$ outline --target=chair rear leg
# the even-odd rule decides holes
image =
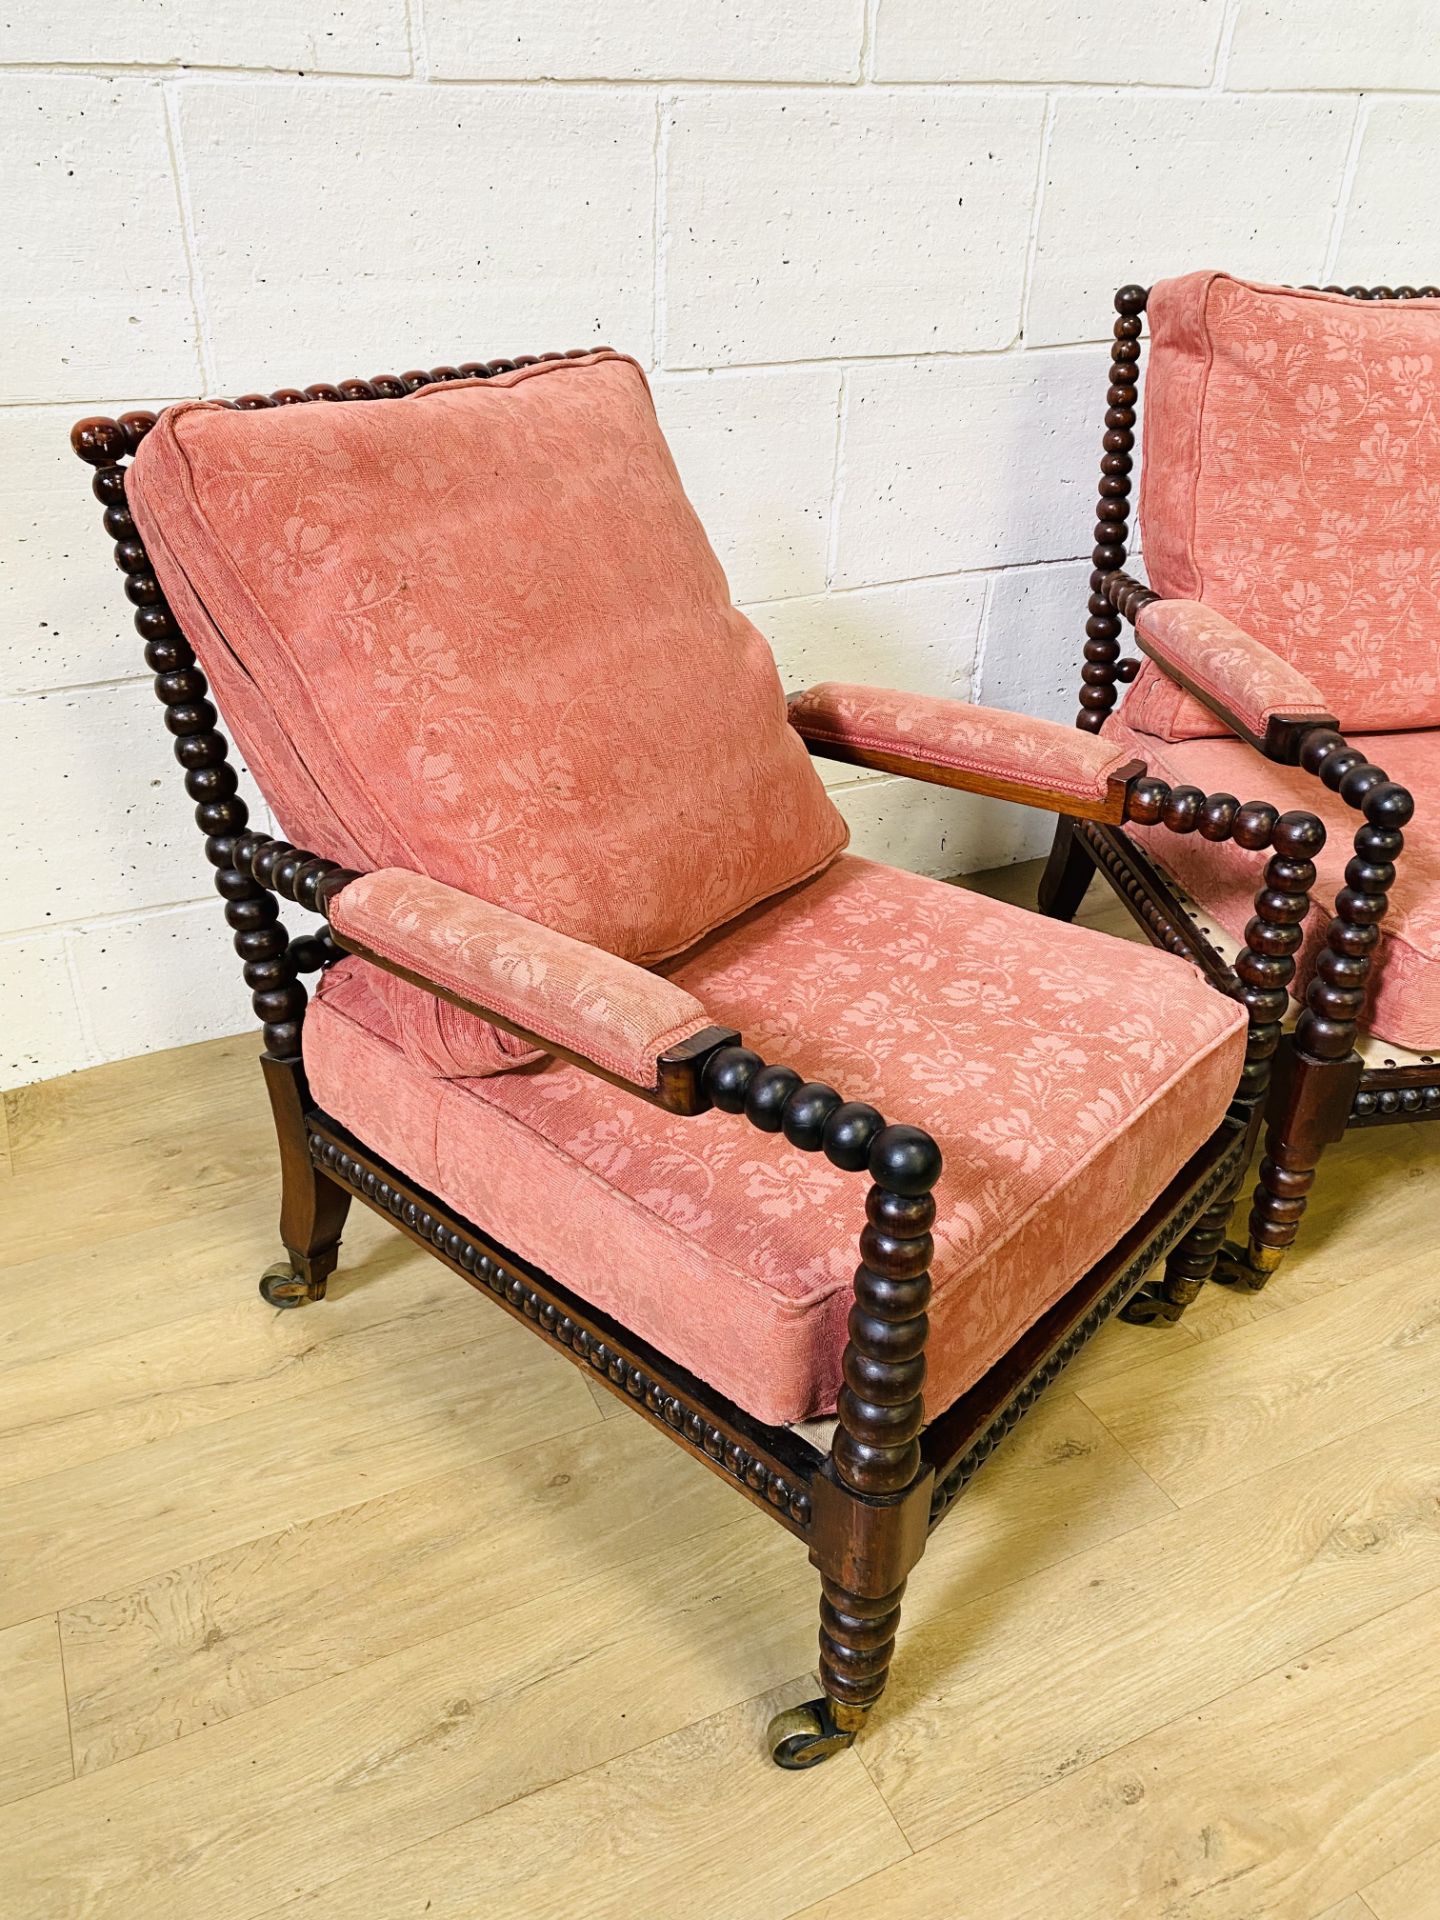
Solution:
[[[1120,1318],[1135,1324],[1171,1324],[1176,1323],[1213,1275],[1236,1198],[1233,1186],[1220,1201],[1204,1212],[1168,1255],[1161,1280],[1149,1282],[1122,1309]]]
[[[1085,843],[1076,831],[1074,821],[1061,815],[1057,820],[1054,843],[1037,892],[1039,910],[1046,916],[1067,921],[1073,920],[1096,870],[1095,863]]]
[[[262,1296],[272,1306],[288,1308],[325,1297],[327,1280],[338,1262],[339,1245],[351,1198],[350,1193],[319,1170],[310,1159],[304,1118],[305,1100],[303,1073],[299,1060],[281,1060],[265,1053],[260,1058],[275,1121],[281,1161],[282,1190],[280,1232],[287,1258],[267,1269],[258,1286]]]

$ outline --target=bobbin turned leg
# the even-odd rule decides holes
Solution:
[[[1369,978],[1414,803],[1412,795],[1333,729],[1316,729],[1302,741],[1299,763],[1362,815],[1353,852],[1292,1042],[1282,1051],[1269,1105],[1269,1126],[1250,1218],[1248,1246],[1226,1245],[1221,1254],[1215,1278],[1254,1290],[1266,1284],[1294,1242],[1325,1147],[1344,1136],[1363,1071],[1356,1049],[1358,1022],[1365,1008]]]
[[[793,1770],[810,1767],[851,1745],[885,1686],[899,1622],[904,1583],[888,1595],[867,1599],[822,1576],[820,1675],[825,1694],[819,1699],[778,1715],[771,1721],[768,1736],[772,1758],[780,1767]]]
[[[1261,1160],[1249,1218],[1247,1243],[1224,1242],[1212,1276],[1217,1282],[1251,1291],[1263,1290],[1284,1259],[1295,1237],[1316,1177],[1316,1166],[1282,1166],[1267,1151]]]
[[[1246,1245],[1228,1241],[1222,1246],[1212,1278],[1221,1283],[1253,1291],[1262,1290],[1282,1263],[1296,1238],[1325,1146],[1343,1136],[1362,1068],[1357,1055],[1325,1061],[1309,1057],[1292,1044],[1282,1055],[1273,1091],[1269,1125],[1250,1212]]]
[[[929,1136],[914,1127],[890,1126],[877,1136],[868,1163],[873,1178],[843,1365],[845,1383],[837,1401],[838,1423],[827,1468],[811,1487],[816,1543],[812,1556],[822,1575],[820,1655],[821,1698],[776,1717],[770,1728],[771,1757],[786,1768],[810,1767],[851,1744],[886,1686],[906,1576],[924,1549],[932,1476],[921,1464],[922,1395],[935,1209],[931,1189],[940,1171],[940,1156]]]
[[[1158,1282],[1150,1282],[1125,1305],[1119,1317],[1134,1324],[1167,1324],[1177,1322],[1213,1274],[1234,1203],[1233,1188],[1224,1198],[1205,1212],[1174,1248],[1166,1260],[1163,1276]]]
[[[1094,860],[1070,817],[1060,816],[1057,820],[1054,842],[1038,888],[1037,901],[1040,913],[1064,921],[1072,921],[1096,872]]]

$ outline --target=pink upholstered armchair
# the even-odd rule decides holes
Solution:
[[[1079,727],[1141,757],[1173,784],[1172,809],[1203,791],[1263,791],[1282,804],[1315,807],[1331,833],[1319,874],[1334,915],[1318,915],[1284,947],[1298,959],[1297,994],[1270,1101],[1269,1127],[1245,1245],[1225,1247],[1214,1277],[1262,1287],[1294,1240],[1323,1148],[1350,1127],[1440,1116],[1440,288],[1285,288],[1200,272],[1118,295]],[[1186,949],[1222,979],[1248,924],[1256,863],[1234,842],[1183,830],[1176,836],[1062,824],[1041,895],[1047,912],[1069,918],[1097,864],[1162,944]],[[1150,327],[1139,516],[1149,588],[1124,572],[1143,313]],[[1132,623],[1143,660],[1120,660],[1121,619]],[[1133,682],[1115,712],[1117,682]]]
[[[341,383],[81,423],[72,437],[93,478],[262,1029],[282,1164],[281,1261],[260,1283],[275,1308],[323,1297],[352,1196],[368,1204],[762,1507],[801,1540],[822,1575],[820,1698],[771,1727],[773,1757],[798,1768],[847,1746],[884,1688],[906,1575],[971,1474],[1107,1316],[1171,1317],[1205,1281],[1251,1147],[1289,967],[1282,936],[1303,918],[1324,830],[1312,813],[1229,803],[1206,814],[1215,836],[1268,855],[1251,938],[1221,992],[1181,955],[1143,951],[851,855],[811,752],[1015,799],[1089,823],[1164,822],[1176,801],[1127,743],[946,701],[823,685],[786,704],[766,642],[740,614],[676,476],[639,367],[607,350]],[[213,688],[288,839],[253,830],[209,695]],[[289,939],[277,900],[320,913],[321,931]]]

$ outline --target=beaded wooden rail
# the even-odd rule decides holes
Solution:
[[[803,1537],[812,1519],[809,1481],[820,1461],[811,1449],[784,1429],[771,1429],[752,1421],[692,1376],[678,1376],[673,1364],[643,1347],[631,1334],[490,1239],[330,1121],[313,1115],[306,1142],[314,1163],[377,1212],[388,1215],[406,1235],[433,1252],[477,1290],[487,1291],[516,1318],[529,1321],[548,1341],[585,1366],[619,1396],[629,1399],[653,1424],[667,1428],[690,1450]]]

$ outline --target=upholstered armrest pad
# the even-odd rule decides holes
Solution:
[[[703,1007],[690,993],[642,967],[419,874],[394,868],[369,872],[333,895],[327,910],[331,928],[343,943],[399,967],[419,982],[439,986],[473,1008],[495,1016],[641,1088],[654,1088],[658,1055],[709,1025]]]
[[[1133,754],[1105,739],[1051,721],[956,700],[840,683],[822,683],[789,700],[790,723],[819,749],[837,748],[840,757],[878,765],[888,760],[913,763],[897,770],[945,769],[958,774],[957,785],[997,783],[1084,801],[1104,802],[1120,769],[1134,765]]]
[[[1263,738],[1272,719],[1302,718],[1327,712],[1327,702],[1317,686],[1284,659],[1223,616],[1195,600],[1161,599],[1145,605],[1136,616],[1135,629],[1148,653],[1240,721],[1253,736]]]

